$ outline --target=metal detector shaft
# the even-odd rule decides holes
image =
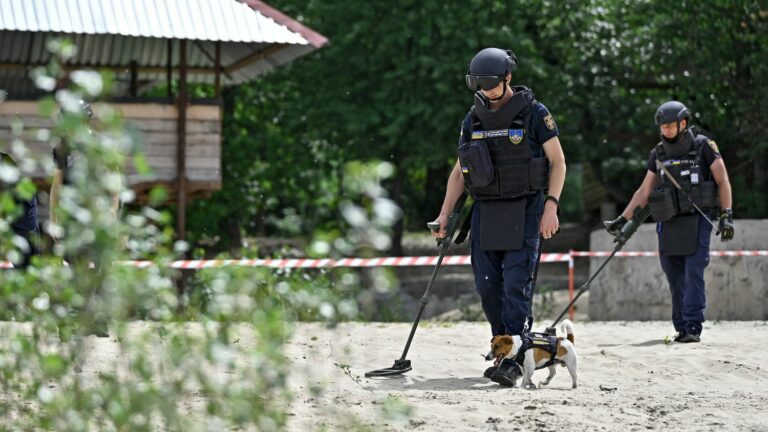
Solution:
[[[365,373],[365,377],[379,377],[399,375],[412,370],[410,361],[405,359],[406,357],[422,314],[429,300],[434,283],[444,257],[453,240],[453,236],[456,230],[461,224],[461,217],[467,199],[466,194],[462,194],[457,201],[448,219],[445,229],[446,233],[445,237],[437,238],[438,250],[438,259],[425,292],[420,301],[420,306],[401,357],[395,361],[392,367],[370,371]],[[440,227],[438,223],[431,222],[426,225],[434,232],[439,231]]]
[[[615,241],[617,244],[612,252],[609,256],[602,264],[590,277],[587,282],[580,287],[577,293],[571,301],[560,314],[546,330],[547,333],[554,334],[556,325],[564,316],[567,312],[575,303],[582,294],[588,290],[590,285],[595,278],[605,267],[608,263],[624,246],[639,227],[650,215],[650,206],[641,207],[635,209],[633,218],[622,227],[620,231],[611,234],[616,236]]]
[[[553,322],[550,327],[552,330],[556,326],[558,322],[562,319],[567,312],[575,303],[582,294],[588,290],[589,286],[594,279],[602,270],[621,248],[623,245],[620,244],[615,248],[611,254],[603,263],[598,269],[589,279],[585,284],[580,287],[577,293],[568,305],[564,309],[560,314]]]
[[[433,270],[430,280],[423,296],[420,301],[420,307],[414,322],[400,360],[405,360],[408,351],[419,322],[422,314],[429,301],[433,285],[442,263],[444,257],[452,241],[454,233],[460,225],[461,215],[467,199],[466,194],[462,194],[455,205],[453,210],[449,216],[446,228],[446,236],[442,238],[437,238],[438,246],[438,260]],[[430,229],[434,229],[430,224]]]
[[[420,306],[417,315],[413,324],[407,341],[403,352],[399,360],[405,360],[407,354],[421,317],[424,310],[429,301],[429,298],[431,294],[431,290],[439,270],[444,257],[446,248],[445,249],[442,244],[439,248],[439,253],[438,260],[434,268],[426,290],[420,301]]]

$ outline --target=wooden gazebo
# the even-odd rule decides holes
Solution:
[[[77,53],[63,64],[68,69],[110,70],[116,73],[117,85],[110,105],[122,111],[124,118],[140,131],[144,142],[143,149],[153,173],[151,177],[139,177],[126,166],[130,186],[140,194],[156,184],[166,184],[178,206],[177,232],[184,239],[187,198],[206,194],[221,187],[221,87],[243,83],[326,44],[326,38],[259,0],[0,0],[0,90],[7,92],[7,100],[0,104],[0,142],[11,137],[10,124],[16,115],[29,127],[49,126],[49,120],[39,116],[35,101],[42,94],[30,77],[31,69],[49,62],[51,56],[45,45],[54,37],[68,37],[78,48]],[[212,83],[217,91],[214,100],[189,100],[187,84]],[[161,83],[167,83],[169,91],[163,98],[145,99],[140,94]],[[50,147],[33,139],[27,143],[34,152],[50,154]],[[41,184],[48,181],[41,170],[33,174]],[[176,94],[171,92],[174,79],[178,82]]]

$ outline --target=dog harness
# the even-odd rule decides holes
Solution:
[[[554,364],[563,364],[563,361],[556,359],[558,337],[543,333],[532,332],[521,335],[521,346],[514,360],[521,366],[523,365],[526,351],[532,348],[536,348],[543,349],[550,353],[550,358],[544,365],[535,368],[540,369],[551,366]]]

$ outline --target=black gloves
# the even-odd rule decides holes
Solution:
[[[732,210],[730,208],[726,208],[721,212],[720,219],[718,229],[715,235],[720,235],[722,242],[726,242],[734,238],[734,227]]]
[[[627,222],[627,219],[622,215],[611,221],[604,221],[604,226],[610,235],[616,236],[620,235],[622,229]]]

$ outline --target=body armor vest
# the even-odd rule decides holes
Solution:
[[[524,362],[526,350],[527,351],[532,348],[540,348],[550,353],[550,359],[543,365],[536,367],[536,369],[545,368],[557,363],[562,363],[562,361],[556,359],[557,349],[557,337],[546,333],[539,333],[533,332],[521,335],[521,340],[522,344],[517,354],[514,359],[516,363],[522,366]]]
[[[718,206],[719,200],[717,185],[713,180],[708,167],[702,167],[702,149],[707,143],[707,137],[700,135],[696,136],[690,129],[681,139],[679,143],[671,145],[661,141],[655,148],[657,161],[665,167],[685,192],[702,211],[706,211],[714,207]],[[659,180],[654,190],[649,196],[649,203],[651,214],[657,222],[668,220],[677,215],[691,214],[696,211],[686,196],[679,192],[663,170],[658,169],[657,173]]]
[[[534,154],[534,143],[531,135],[530,120],[533,106],[536,102],[532,91],[524,87],[517,87],[512,98],[496,111],[489,110],[479,95],[475,95],[475,104],[470,111],[471,127],[469,140],[460,146],[458,150],[461,167],[465,182],[470,194],[477,200],[488,200],[511,199],[527,196],[546,189],[548,181],[549,163],[547,159]]]

